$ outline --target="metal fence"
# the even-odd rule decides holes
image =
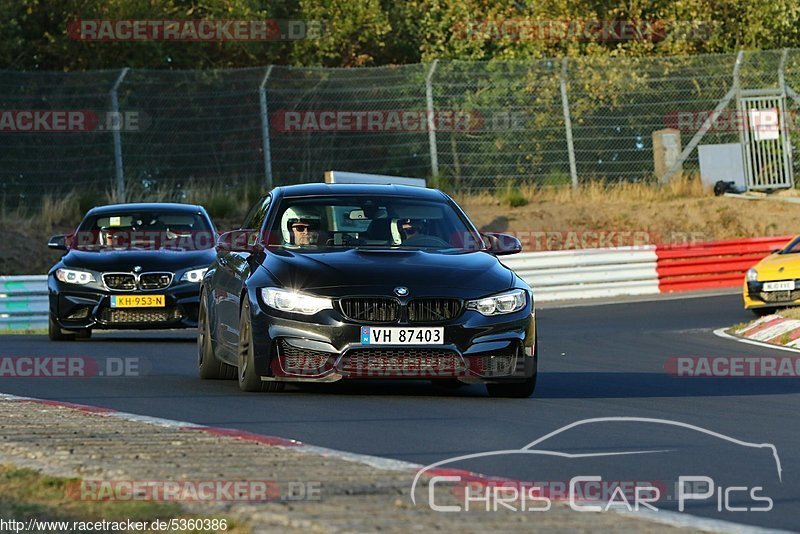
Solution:
[[[0,276],[0,332],[7,330],[17,330],[46,328],[48,323],[48,312],[49,308],[48,299],[47,277],[43,275],[32,275],[28,276]]]
[[[62,73],[0,71],[0,192],[4,205],[29,202],[44,194],[75,188],[87,195],[145,198],[157,192],[178,197],[188,188],[231,187],[247,183],[260,187],[319,180],[328,169],[432,178],[437,186],[453,191],[499,190],[510,185],[567,185],[589,180],[640,181],[654,178],[652,132],[667,127],[679,127],[684,149],[683,172],[697,171],[697,144],[739,142],[739,131],[734,127],[706,126],[703,119],[711,110],[735,112],[737,100],[729,98],[734,88],[782,88],[789,94],[789,109],[793,111],[799,98],[792,88],[800,86],[800,49],[660,58],[590,58],[482,62],[440,61],[424,64],[352,69],[299,68],[279,66],[250,69],[194,71],[123,70]],[[55,132],[45,124],[22,130],[9,117],[26,110],[53,111],[82,110],[94,115],[91,127],[69,132]]]

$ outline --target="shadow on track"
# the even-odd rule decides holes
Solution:
[[[800,380],[796,378],[712,378],[676,377],[660,373],[597,373],[556,372],[552,373],[540,373],[537,389],[533,397],[543,399],[600,398],[694,397],[774,395],[796,394],[800,392]]]

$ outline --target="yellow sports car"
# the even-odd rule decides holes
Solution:
[[[746,272],[743,294],[745,308],[751,310],[758,315],[765,315],[772,312],[778,307],[800,305],[800,235],[782,249],[775,251]]]

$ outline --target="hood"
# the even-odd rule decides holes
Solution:
[[[769,280],[782,280],[800,278],[800,253],[794,253],[792,254],[773,254],[765,258],[754,267],[758,272],[758,281]]]
[[[62,262],[65,267],[81,268],[101,272],[116,271],[125,272],[132,271],[135,266],[140,266],[142,272],[159,271],[167,271],[174,272],[193,267],[201,267],[210,265],[217,256],[214,248],[194,251],[160,250],[123,250],[119,251],[109,250],[88,251],[84,250],[71,250],[62,258]]]
[[[285,249],[269,250],[262,265],[282,286],[303,289],[325,290],[316,293],[333,296],[352,294],[361,290],[370,294],[377,290],[382,294],[399,286],[406,286],[412,295],[474,294],[480,296],[511,288],[514,274],[493,256],[483,252],[476,252],[460,254],[445,254],[423,251],[360,249],[297,252]]]

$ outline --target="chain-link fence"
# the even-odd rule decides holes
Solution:
[[[698,169],[697,144],[739,142],[734,89],[783,88],[791,111],[799,98],[792,88],[800,86],[800,49],[662,58],[594,58],[485,62],[437,61],[425,64],[357,69],[294,68],[278,66],[253,69],[194,71],[129,70],[62,73],[0,72],[0,188],[5,206],[33,202],[42,195],[78,189],[117,198],[146,198],[151,194],[179,196],[185,188],[253,184],[259,187],[321,180],[326,169],[422,177],[449,191],[495,191],[511,185],[559,186],[592,180],[639,181],[654,179],[652,132],[669,127],[680,129],[682,148],[691,147],[681,162],[684,173]],[[726,113],[709,127],[705,120],[715,108]]]

